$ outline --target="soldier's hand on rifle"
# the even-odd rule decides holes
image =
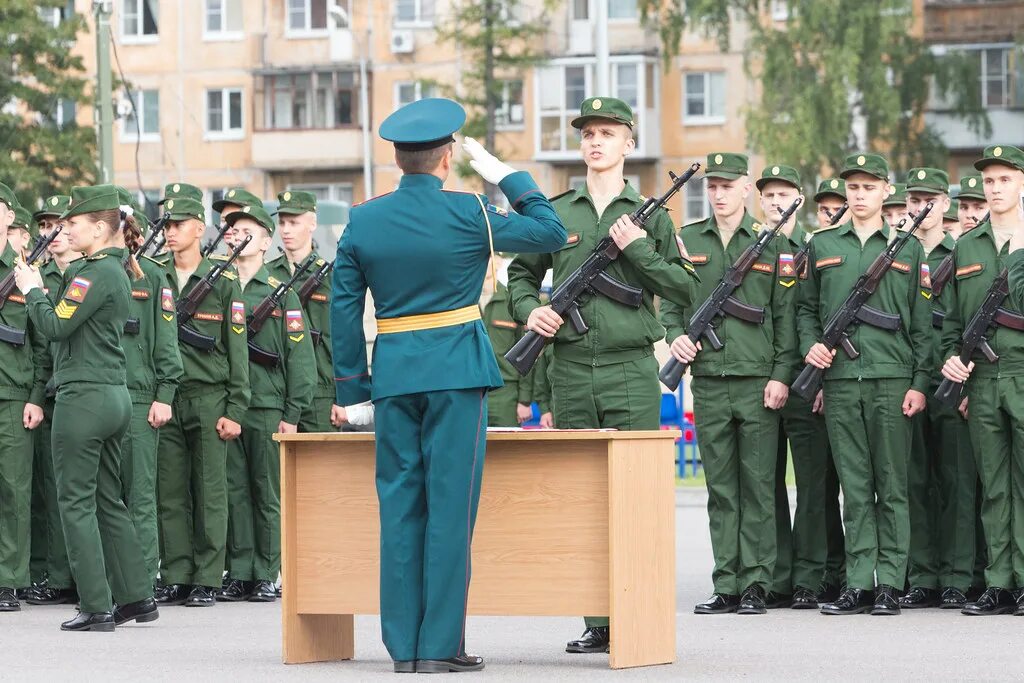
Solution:
[[[646,232],[634,224],[628,215],[623,215],[613,224],[609,230],[609,234],[620,250],[624,250],[627,246],[637,239],[641,239],[646,237]]]
[[[962,362],[958,356],[951,356],[946,362],[942,369],[943,376],[953,382],[962,383],[967,381],[975,365],[973,361],[966,365]]]
[[[680,336],[672,342],[670,349],[676,360],[682,363],[687,364],[691,363],[702,348],[701,342],[694,343],[686,334]]]
[[[764,406],[771,410],[779,410],[784,406],[788,398],[789,387],[785,383],[775,380],[771,380],[767,382],[764,391]]]
[[[154,401],[149,410],[147,418],[148,422],[152,428],[157,429],[168,423],[172,416],[172,407],[165,403]]]
[[[470,165],[487,183],[498,184],[506,177],[515,172],[514,168],[503,162],[483,148],[475,139],[466,137],[462,148],[471,156]]]
[[[43,288],[43,281],[38,269],[19,260],[15,266],[15,280],[19,290],[24,295],[34,288]]]
[[[532,407],[529,405],[521,403],[517,403],[516,411],[517,415],[517,420],[520,425],[532,419]]]
[[[39,426],[42,422],[44,416],[42,407],[31,403],[26,403],[23,412],[23,425],[25,429],[32,430]]]
[[[216,430],[220,439],[224,441],[234,440],[240,436],[241,432],[241,425],[238,423],[226,417],[220,417],[216,424]]]
[[[909,418],[924,410],[926,406],[926,397],[922,392],[911,389],[906,393],[902,408],[905,416]]]
[[[813,345],[808,352],[805,358],[805,363],[821,369],[825,369],[829,368],[836,353],[835,350],[830,351],[824,344],[819,342]]]
[[[564,321],[550,306],[542,306],[535,309],[531,312],[527,321],[527,328],[544,337],[550,338],[554,336]]]
[[[812,405],[812,413],[817,414],[824,414],[824,407],[823,390],[819,389],[816,395]]]

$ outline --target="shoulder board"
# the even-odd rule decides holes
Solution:
[[[563,192],[552,196],[548,198],[549,202],[554,201],[563,197],[575,191],[571,189],[568,189]]]
[[[812,233],[808,234],[814,235],[837,229],[842,226],[838,225],[835,225],[833,226],[829,226],[821,227],[816,230]]]
[[[281,283],[279,280],[272,276],[268,276],[268,282],[272,287],[276,287],[280,285]]]
[[[224,254],[218,254],[212,254],[207,257],[211,260],[219,261],[223,262],[228,260],[228,256]]]
[[[222,273],[223,277],[229,280],[233,281],[237,279],[237,274],[236,276],[233,272],[226,270]]]
[[[451,189],[442,187],[441,190],[443,192],[450,193],[463,194],[477,196],[484,196],[474,191],[457,189]]]
[[[707,219],[697,221],[683,225],[680,229],[684,229],[702,226],[705,224]]]
[[[94,254],[96,255],[86,257],[87,262],[88,261],[97,261],[102,259],[106,257],[108,255],[106,254]]]
[[[157,265],[164,265],[163,262],[159,261],[155,258],[148,255],[142,255],[140,260],[148,261]]]
[[[353,205],[353,208],[360,206],[373,201],[376,199],[392,194],[392,192],[387,192],[375,196]]]

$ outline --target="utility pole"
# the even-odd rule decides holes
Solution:
[[[609,0],[597,0],[594,4],[595,14],[595,42],[596,64],[595,92],[586,94],[587,98],[595,95],[609,97],[613,95],[610,84],[609,49],[608,20],[608,8]]]
[[[96,120],[98,132],[98,147],[99,151],[98,170],[99,183],[104,184],[113,183],[113,141],[112,137],[113,117],[111,65],[110,60],[110,32],[111,0],[94,0],[93,5],[95,17],[97,48]]]

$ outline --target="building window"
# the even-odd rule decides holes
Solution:
[[[996,47],[977,50],[980,72],[980,88],[983,106],[989,108],[1003,108],[1024,106],[1024,93],[1020,92],[1020,80],[1014,77],[1015,66],[1019,69],[1019,64],[1014,66],[1014,50],[1010,47]]]
[[[159,140],[160,135],[159,116],[160,109],[159,98],[159,90],[152,89],[148,90],[140,90],[125,94],[125,98],[130,98],[134,103],[134,107],[129,104],[126,116],[122,119],[121,134],[122,141],[134,141],[138,139],[142,141],[152,141]]]
[[[520,128],[524,125],[523,84],[522,80],[511,80],[502,82],[501,98],[497,106],[495,114],[495,123],[498,128]]]
[[[233,88],[229,89],[215,89],[206,91],[206,133],[209,138],[240,138],[244,136],[243,123],[243,116],[242,93],[241,89]]]
[[[683,125],[698,125],[721,124],[725,122],[725,72],[715,72],[692,72],[684,73],[683,110]]]
[[[353,201],[353,185],[350,183],[331,183],[327,184],[290,184],[287,189],[292,190],[301,190],[311,192],[315,195],[318,201],[339,201],[344,202],[350,206]]]
[[[710,215],[709,204],[707,197],[707,181],[705,177],[691,179],[685,186],[685,223],[690,223],[707,218]]]
[[[263,120],[257,126],[264,129],[329,129],[352,125],[358,121],[358,97],[355,71],[316,71],[291,74],[270,74],[258,79],[258,95],[263,97],[262,107],[257,106],[256,111],[262,112]]]
[[[639,13],[637,0],[608,0],[608,19],[638,19]]]
[[[589,19],[590,9],[590,0],[571,0],[571,5],[572,19],[576,21],[585,21]]]
[[[242,13],[242,0],[206,0],[205,36],[219,38],[241,36],[243,28]]]
[[[46,23],[56,28],[62,23],[75,15],[74,0],[68,0],[63,7],[53,7],[37,8],[40,18]]]
[[[59,129],[76,124],[77,105],[74,100],[66,98],[59,98],[55,103],[52,112],[47,118],[52,125]]]
[[[157,203],[161,198],[161,189],[146,189],[142,191],[136,191],[136,199],[151,223],[156,221],[162,216],[163,210]]]
[[[159,6],[158,0],[122,0],[121,23],[121,31],[122,37],[130,40],[135,39],[154,39],[158,36]]]
[[[328,0],[286,0],[287,22],[286,20],[287,33],[296,34],[319,32],[326,31],[327,26]]]
[[[639,107],[640,77],[636,64],[617,64],[612,69],[612,73],[613,81],[611,85],[617,97],[625,102],[634,110]]]
[[[435,10],[435,0],[395,0],[394,5],[394,24],[422,24],[432,22],[434,18]]]
[[[436,86],[418,81],[400,81],[395,83],[394,97],[395,109],[396,110],[410,103],[421,99],[435,97],[436,95]]]

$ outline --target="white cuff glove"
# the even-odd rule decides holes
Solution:
[[[374,420],[374,407],[372,402],[368,401],[363,403],[345,407],[346,416],[349,423],[354,426],[365,426],[371,424]]]
[[[506,177],[515,172],[515,169],[501,161],[482,147],[475,139],[466,137],[462,148],[471,156],[470,165],[484,180],[492,184],[498,184]]]

